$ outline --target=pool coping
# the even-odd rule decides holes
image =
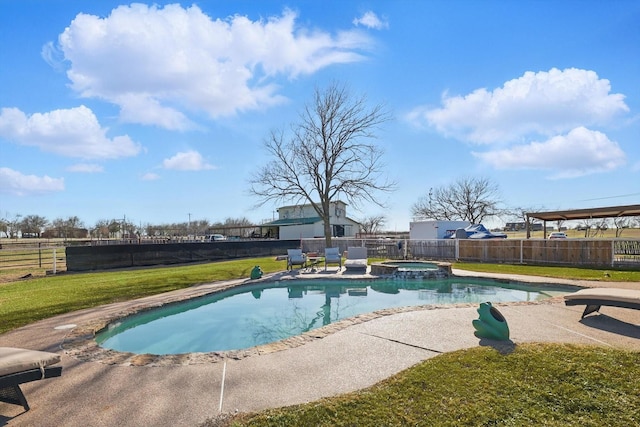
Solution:
[[[221,362],[227,359],[240,360],[249,357],[267,354],[297,347],[322,338],[351,326],[379,318],[401,313],[423,310],[446,309],[477,306],[477,303],[441,304],[431,304],[384,309],[357,315],[289,338],[245,349],[224,351],[202,352],[163,355],[123,352],[102,347],[96,341],[95,336],[110,324],[125,317],[161,307],[211,295],[240,287],[285,280],[352,279],[374,280],[383,277],[369,274],[348,275],[324,274],[328,272],[304,272],[299,270],[292,272],[280,272],[266,275],[256,280],[244,279],[216,282],[194,286],[177,291],[157,295],[123,303],[120,308],[116,303],[111,310],[76,325],[69,325],[69,331],[60,345],[66,354],[81,361],[97,362],[108,365],[129,366],[179,366]],[[511,302],[495,303],[496,307],[553,304],[562,301],[562,295],[538,301]],[[581,287],[572,283],[560,283],[550,280],[546,282],[529,282],[517,279],[491,277],[499,281],[557,285],[563,285],[576,289]],[[454,274],[454,277],[468,277],[485,278],[477,275]]]

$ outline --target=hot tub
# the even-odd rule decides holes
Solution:
[[[408,260],[410,261],[398,260],[396,261],[387,261],[380,263],[375,263],[371,265],[371,274],[379,276],[392,276],[400,278],[422,278],[427,279],[446,278],[451,276],[451,264],[449,263]]]

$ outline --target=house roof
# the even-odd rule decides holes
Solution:
[[[598,218],[605,218],[631,216],[640,216],[640,204],[635,205],[617,206],[586,209],[555,211],[526,213],[527,217],[531,217],[545,221],[572,220]]]
[[[282,206],[277,208],[276,210],[279,211],[280,209],[299,208],[309,207],[313,205],[311,203],[307,203],[305,204],[299,204]],[[330,202],[332,204],[343,204],[348,207],[348,204],[341,200],[335,200]],[[315,203],[319,204],[321,203],[317,202]]]
[[[308,218],[300,218],[280,219],[270,222],[262,224],[262,226],[278,226],[297,225],[314,224],[323,220],[319,217],[310,217]]]

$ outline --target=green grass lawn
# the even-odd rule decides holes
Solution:
[[[628,270],[619,270],[599,268],[597,269],[591,268],[551,266],[514,265],[506,264],[489,264],[477,263],[457,262],[453,264],[453,268],[481,272],[528,275],[546,277],[551,277],[578,280],[609,281],[626,282],[640,282],[640,271]]]
[[[242,414],[222,422],[206,421],[203,426],[353,426],[618,426],[637,426],[640,421],[640,353],[605,348],[552,344],[526,344],[517,346],[513,352],[504,355],[491,347],[479,347],[443,354],[419,364],[367,389],[302,405],[263,411],[257,414]]]

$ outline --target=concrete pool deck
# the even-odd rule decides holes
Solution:
[[[114,359],[93,360],[62,348],[74,330],[68,325],[83,325],[103,322],[106,316],[207,293],[219,288],[220,284],[209,284],[147,298],[84,310],[44,320],[0,335],[0,345],[56,352],[62,355],[63,377],[24,384],[22,388],[32,408],[27,413],[19,406],[0,403],[0,426],[196,426],[222,413],[247,412],[307,402],[368,387],[419,362],[442,353],[491,343],[474,337],[472,321],[478,317],[477,306],[435,306],[381,316],[331,329],[319,339],[308,340],[285,348],[242,357],[211,360],[185,360],[158,366],[142,363],[139,367]],[[579,320],[584,306],[566,307],[560,297],[539,303],[509,303],[496,305],[509,324],[513,345],[528,342],[557,342],[608,346],[640,351],[640,311],[603,306],[601,313]],[[483,276],[543,283],[561,283],[587,287],[615,287],[640,289],[639,283],[561,281],[544,278],[486,275],[455,270],[456,275]],[[284,276],[298,274],[307,277],[336,275],[336,268],[327,273],[280,273]]]

